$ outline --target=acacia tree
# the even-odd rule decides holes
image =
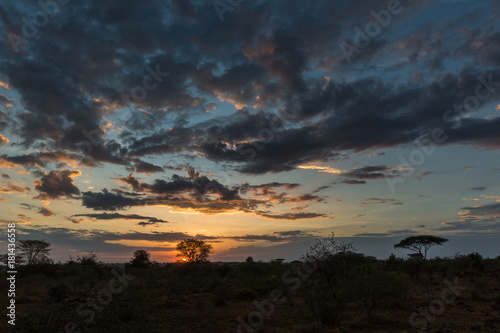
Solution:
[[[448,239],[443,238],[435,236],[427,235],[420,235],[408,237],[393,246],[397,249],[402,248],[410,250],[416,252],[413,256],[418,256],[426,260],[428,250],[435,245],[441,245],[448,241]]]
[[[20,240],[18,246],[21,252],[21,254],[25,259],[27,264],[29,265],[37,263],[51,262],[48,256],[51,250],[51,244],[47,242],[38,240]]]
[[[194,262],[198,263],[203,262],[208,262],[208,258],[209,254],[213,253],[212,249],[212,245],[207,243],[202,240],[194,239],[184,239],[183,241],[177,244],[177,248],[178,252],[177,257],[183,258],[178,261]]]

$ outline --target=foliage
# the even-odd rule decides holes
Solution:
[[[326,281],[329,290],[333,298],[336,299],[338,295],[339,282],[346,277],[349,271],[350,262],[349,261],[358,259],[360,257],[355,254],[356,249],[352,243],[346,243],[335,240],[334,235],[332,232],[331,236],[323,239],[317,239],[316,242],[303,257],[304,261],[309,262],[316,265],[317,269]]]
[[[60,282],[48,288],[48,293],[51,299],[56,302],[60,302],[66,297],[70,294],[71,290],[70,286],[66,283],[64,282]]]
[[[48,262],[48,256],[51,250],[51,244],[47,242],[38,240],[21,240],[18,245],[21,254],[25,260],[27,265],[31,265],[37,263],[44,263]]]
[[[91,252],[89,254],[81,256],[77,256],[77,258],[76,262],[81,265],[95,265],[99,264],[98,259],[97,253]]]
[[[213,253],[213,249],[212,245],[207,243],[202,240],[196,239],[184,239],[183,241],[177,244],[177,248],[178,252],[177,257],[183,258],[179,261],[193,262],[197,263],[208,262],[208,258],[209,254]]]
[[[146,267],[151,264],[150,259],[150,253],[144,250],[137,250],[134,252],[134,256],[130,262],[133,267]]]
[[[483,258],[475,253],[449,258],[434,259],[412,258],[405,260],[392,256],[385,260],[381,260],[345,250],[319,257],[319,265],[331,271],[331,290],[323,272],[309,262],[299,262],[275,264],[250,260],[239,263],[171,263],[137,268],[130,265],[125,268],[126,274],[136,277],[113,295],[108,304],[96,303],[97,310],[87,305],[82,311],[95,311],[95,318],[89,323],[85,322],[89,315],[78,315],[78,307],[90,300],[109,299],[103,291],[109,290],[109,281],[114,281],[115,288],[121,287],[112,271],[118,266],[112,264],[82,265],[74,261],[63,264],[37,264],[21,266],[16,280],[19,305],[29,307],[29,316],[20,310],[17,325],[22,332],[60,332],[68,322],[76,322],[82,333],[155,331],[160,323],[165,330],[174,331],[185,324],[184,331],[222,331],[211,326],[206,317],[223,323],[226,317],[230,322],[238,315],[248,322],[247,314],[255,310],[254,304],[268,300],[273,290],[281,291],[286,303],[276,306],[271,318],[266,320],[265,332],[331,332],[363,326],[359,332],[392,332],[391,328],[408,329],[408,318],[420,305],[430,304],[429,300],[422,301],[422,295],[429,291],[432,299],[440,296],[444,278],[451,282],[459,269],[463,268],[461,285],[466,282],[471,301],[498,306],[495,289],[500,270],[500,260]],[[419,279],[411,279],[412,269],[423,273]],[[0,270],[0,278],[6,283],[7,272]],[[454,275],[445,277],[443,272],[450,272]],[[299,279],[298,289],[292,288]],[[306,330],[304,325],[312,325],[310,330]],[[451,306],[445,311],[454,311]],[[224,330],[230,330],[229,324]]]
[[[346,305],[345,299],[342,297],[334,297],[330,294],[324,292],[323,288],[316,284],[309,281],[306,281],[300,289],[301,295],[309,311],[310,321],[314,322],[318,321],[323,325],[330,327],[334,327],[339,326],[341,318],[341,314],[345,311]]]

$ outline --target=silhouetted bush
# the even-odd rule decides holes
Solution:
[[[48,290],[48,294],[53,301],[56,302],[60,302],[66,297],[70,294],[71,290],[70,286],[66,283],[65,282],[61,282],[51,286]]]

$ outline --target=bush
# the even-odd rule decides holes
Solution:
[[[49,288],[48,291],[49,297],[55,302],[60,302],[70,294],[71,290],[70,286],[66,283],[65,282],[61,282],[59,283],[54,285]]]
[[[91,252],[87,255],[81,256],[83,257],[77,256],[76,264],[77,263],[81,265],[87,265],[91,266],[99,264],[99,263],[97,260],[97,253]],[[70,260],[73,261],[72,257]]]
[[[368,317],[372,318],[372,311],[382,304],[382,302],[387,302],[392,307],[403,304],[408,294],[408,284],[406,280],[393,272],[388,272],[376,267],[364,267],[359,267],[358,274],[352,279],[346,282],[345,290],[347,290],[351,299],[361,301],[366,311]]]
[[[335,297],[330,293],[313,282],[311,283],[306,283],[301,286],[299,290],[306,304],[309,311],[310,319],[311,323],[318,322],[329,327],[337,327],[340,323],[342,314],[345,310],[345,301],[343,297],[339,296]]]
[[[130,264],[134,267],[138,267],[142,268],[147,267],[151,264],[150,259],[150,253],[144,250],[136,250]]]
[[[227,288],[224,286],[220,286],[215,290],[214,299],[213,299],[215,307],[216,306],[227,306],[226,300],[227,296]]]
[[[244,288],[240,289],[238,289],[233,292],[233,296],[235,300],[242,301],[252,301],[256,299],[257,299],[258,295],[257,293],[251,290]]]

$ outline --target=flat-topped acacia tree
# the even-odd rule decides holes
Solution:
[[[393,246],[397,249],[402,248],[407,249],[413,251],[422,258],[426,259],[427,255],[427,251],[434,245],[441,245],[448,241],[448,239],[430,235],[419,235],[415,236],[408,237]]]

